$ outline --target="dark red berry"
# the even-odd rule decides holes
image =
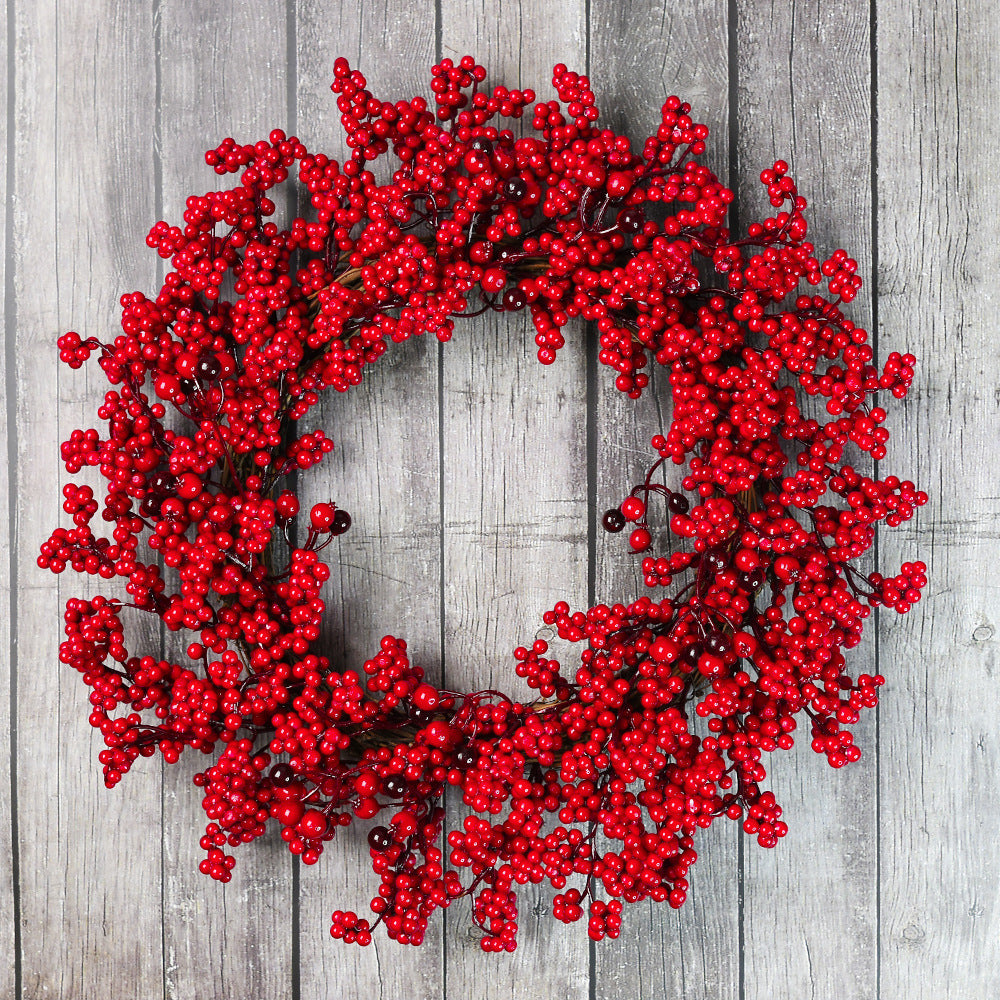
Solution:
[[[368,842],[371,848],[376,851],[384,851],[392,844],[392,837],[388,829],[382,826],[376,826],[369,831],[368,836]]]
[[[617,508],[612,508],[605,512],[602,519],[602,524],[605,530],[612,533],[618,533],[625,527],[626,519],[621,510]]]

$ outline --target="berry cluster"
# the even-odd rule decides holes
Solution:
[[[685,900],[697,831],[726,815],[770,847],[788,830],[765,783],[764,755],[789,748],[804,714],[813,748],[837,768],[860,756],[849,729],[876,700],[882,676],[852,675],[844,661],[873,606],[908,610],[926,583],[924,564],[907,562],[894,577],[857,570],[879,523],[901,524],[927,499],[911,482],[861,472],[856,457],[885,458],[888,435],[876,393],[903,398],[912,379],[914,357],[892,353],[878,369],[866,334],[842,313],[861,283],[844,250],[821,262],[806,239],[805,204],[781,161],[760,174],[775,213],[734,238],[725,225],[732,194],[699,160],[708,131],[675,96],[665,102],[657,131],[636,151],[627,138],[601,127],[588,78],[555,67],[556,100],[536,103],[531,90],[483,89],[484,69],[468,58],[433,67],[433,101],[379,102],[342,59],[333,82],[352,155],[342,164],[277,131],[252,146],[227,139],[205,157],[218,175],[238,174],[235,187],[188,198],[182,226],[156,223],[147,241],[171,267],[157,296],[123,295],[121,333],[108,343],[67,332],[58,342],[63,360],[76,369],[95,353],[111,387],[97,413],[108,431],[74,430],[61,453],[70,475],[95,466],[107,484],[102,502],[82,483],[62,490],[73,528],[57,528],[42,546],[38,565],[124,581],[124,596],[69,600],[60,659],[84,675],[109,787],[140,757],[218,752],[195,782],[205,793],[204,873],[227,882],[234,863],[230,850],[277,827],[289,850],[309,865],[354,817],[375,821],[367,837],[379,886],[368,917],[334,912],[332,935],[365,945],[377,923],[399,942],[420,943],[432,912],[467,894],[487,951],[515,948],[518,886],[548,881],[557,920],[587,919],[591,938],[619,935],[623,902]],[[561,601],[543,616],[562,640],[582,646],[578,667],[566,673],[542,640],[514,651],[515,671],[538,696],[527,703],[490,690],[464,694],[434,686],[393,635],[358,669],[332,664],[319,645],[328,567],[320,554],[352,521],[333,501],[315,504],[304,519],[288,476],[319,464],[334,446],[321,430],[298,431],[324,390],[348,391],[391,344],[429,331],[446,342],[462,316],[528,309],[541,363],[553,363],[572,318],[597,324],[602,362],[623,394],[640,396],[653,360],[667,370],[674,412],[647,476],[603,521],[606,530],[629,532],[651,594],[574,611]],[[122,620],[139,611],[190,637],[182,663],[130,651]],[[310,217],[276,225],[274,190],[295,171],[311,202]],[[444,791],[451,785],[470,813],[442,839]],[[530,107],[533,133],[518,138],[508,126]],[[379,183],[370,167],[391,153],[392,177]],[[672,488],[663,474],[672,464],[684,469]],[[99,510],[111,537],[90,527]]]

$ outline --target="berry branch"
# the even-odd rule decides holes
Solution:
[[[857,455],[884,460],[889,436],[877,394],[905,397],[915,358],[893,352],[879,371],[866,333],[843,314],[861,286],[856,263],[841,249],[821,263],[806,236],[805,204],[782,161],[760,174],[774,213],[734,238],[725,224],[733,194],[700,161],[708,131],[676,96],[666,100],[657,131],[635,152],[627,138],[602,128],[588,79],[557,65],[552,79],[559,99],[537,103],[531,90],[482,89],[486,72],[469,57],[432,68],[434,101],[379,102],[344,60],[336,61],[333,86],[352,153],[342,165],[279,131],[251,146],[228,139],[205,156],[218,175],[238,174],[235,187],[188,198],[182,225],[155,224],[147,241],[172,266],[156,296],[123,295],[121,331],[109,344],[71,332],[58,339],[62,359],[77,369],[95,352],[111,387],[97,413],[108,431],[74,430],[61,451],[69,475],[96,466],[107,483],[102,502],[86,484],[67,483],[63,503],[75,527],[56,529],[40,549],[39,566],[125,581],[125,597],[70,598],[60,659],[80,672],[91,691],[91,724],[102,731],[105,783],[114,787],[137,759],[159,753],[171,764],[188,748],[216,758],[196,779],[207,815],[202,872],[228,882],[235,848],[277,826],[290,851],[312,865],[341,826],[378,817],[367,837],[378,887],[370,919],[336,910],[332,935],[365,945],[378,924],[399,941],[420,944],[433,911],[469,894],[485,950],[514,950],[518,885],[547,881],[555,890],[553,916],[569,923],[587,914],[591,938],[619,935],[623,902],[685,902],[696,833],[725,815],[770,848],[788,831],[766,779],[763,755],[792,747],[800,713],[809,720],[812,747],[838,768],[860,757],[849,728],[876,702],[883,677],[850,673],[845,658],[874,606],[907,611],[926,584],[924,563],[906,563],[894,577],[857,570],[880,524],[900,525],[927,499],[910,481],[858,472]],[[601,362],[631,399],[647,388],[651,361],[667,369],[673,404],[670,430],[651,439],[656,456],[640,483],[602,519],[608,532],[629,531],[650,594],[574,611],[562,600],[542,616],[562,640],[581,646],[578,666],[567,674],[542,639],[513,651],[514,671],[538,696],[526,703],[495,690],[462,693],[433,686],[392,634],[359,669],[334,667],[319,645],[329,567],[320,556],[352,521],[333,501],[315,504],[297,533],[300,505],[287,477],[319,465],[334,445],[321,429],[301,434],[298,425],[327,390],[349,391],[391,344],[428,332],[447,342],[459,317],[529,310],[540,363],[553,364],[572,319],[597,324]],[[123,620],[140,610],[191,636],[181,663],[129,650]],[[295,169],[313,210],[279,229],[272,193]],[[471,814],[440,844],[446,787],[456,787]],[[518,139],[507,126],[531,106],[534,133]],[[97,511],[112,529],[108,539],[90,528]],[[391,161],[391,178],[380,184],[372,168]],[[808,416],[812,396],[826,415]]]

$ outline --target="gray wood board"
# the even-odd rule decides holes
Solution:
[[[105,2],[80,6],[39,3],[15,11],[13,283],[16,297],[17,545],[17,726],[18,880],[21,923],[21,985],[25,995],[82,996],[109,995],[124,981],[139,995],[162,990],[159,774],[133,775],[132,787],[106,792],[97,758],[103,740],[88,724],[87,691],[71,670],[44,669],[57,664],[61,628],[56,625],[67,597],[96,593],[93,582],[41,573],[33,562],[39,544],[62,518],[58,443],[75,427],[89,427],[107,383],[92,365],[70,378],[52,346],[56,330],[76,329],[88,335],[113,335],[120,292],[152,279],[150,256],[139,252],[153,207],[147,170],[153,145],[152,80],[144,73],[153,56],[149,11]]]
[[[878,282],[881,351],[912,349],[920,361],[908,404],[891,409],[891,470],[916,478],[931,495],[929,506],[902,530],[882,534],[880,559],[888,571],[916,555],[929,565],[928,596],[903,620],[890,611],[880,615],[879,644],[883,670],[898,676],[881,705],[880,827],[880,922],[881,988],[884,996],[976,998],[1000,993],[1000,866],[995,825],[1000,815],[997,666],[998,589],[1000,585],[997,472],[1000,370],[992,273],[1000,261],[993,218],[998,146],[1000,11],[991,5],[915,5],[888,2],[879,9]]]
[[[461,689],[501,688],[529,693],[521,683],[511,685],[514,647],[532,642],[542,625],[541,614],[562,597],[578,607],[586,597],[587,549],[586,514],[586,368],[581,329],[573,330],[555,364],[546,369],[537,363],[533,327],[525,314],[462,323],[443,352],[443,385],[444,665],[448,685]],[[527,0],[501,4],[441,0],[441,54],[456,60],[470,53],[508,86],[534,88],[539,95],[551,93],[551,68],[558,62],[584,67],[586,37],[584,0]],[[554,998],[580,997],[586,991],[589,971],[588,946],[582,925],[567,930],[552,919],[550,894],[527,885],[518,892],[521,961],[499,963],[482,952],[470,924],[467,904],[448,911],[448,985],[454,996],[517,997],[529,990]],[[459,823],[462,803],[455,801],[452,823]]]
[[[723,181],[730,175],[728,59],[729,15],[727,3],[712,0],[681,6],[591,0],[591,77],[605,124],[630,136],[636,149],[659,125],[662,103],[673,94],[691,103],[693,118],[709,127],[707,162]],[[651,902],[625,908],[621,938],[599,944],[595,949],[595,996],[610,999],[625,996],[644,998],[676,997],[735,998],[740,995],[739,919],[740,879],[738,829],[731,821],[719,821],[697,839],[699,859],[692,870],[690,898],[679,910]],[[597,363],[592,353],[596,394],[592,430],[595,467],[593,517],[598,521],[605,510],[621,502],[633,486],[641,482],[656,457],[650,443],[653,434],[666,432],[672,412],[667,374],[652,364],[651,383],[639,401],[631,401],[614,387],[615,371]],[[595,601],[625,601],[644,592],[640,562],[629,552],[627,531],[610,535],[597,526],[595,534]],[[667,516],[661,501],[651,503],[650,524],[662,524]],[[666,473],[666,485],[677,488],[682,471],[671,465]]]
[[[192,785],[192,776],[207,765],[202,755],[187,753],[176,766],[163,769],[163,861],[164,871],[163,936],[166,966],[165,987],[168,996],[179,998],[205,995],[222,998],[284,996],[293,980],[293,858],[276,837],[233,852],[237,862],[232,881],[224,886],[199,873],[198,865],[205,854],[198,844],[206,823],[199,790]],[[241,143],[258,141],[285,123],[289,101],[287,17],[281,0],[241,1],[228,4],[166,0],[158,7],[159,156],[162,190],[158,211],[171,222],[181,217],[187,196],[221,188],[220,179],[204,162],[204,152],[230,136]],[[164,656],[181,663],[190,634],[167,633]]]
[[[0,303],[4,317],[0,363],[6,393],[5,404],[0,413],[0,452],[7,461],[6,473],[0,480],[0,523],[9,529],[8,544],[0,548],[0,647],[11,651],[0,668],[0,730],[4,732],[2,758],[0,762],[0,858],[0,912],[9,915],[0,929],[0,950],[13,957],[19,951],[20,941],[16,929],[20,914],[15,869],[16,842],[14,832],[17,821],[14,804],[16,730],[13,711],[17,689],[13,687],[16,655],[15,636],[12,624],[16,619],[16,563],[11,563],[11,549],[17,547],[16,510],[11,503],[17,484],[16,436],[13,432],[17,421],[11,420],[16,381],[12,363],[14,356],[13,327],[17,301],[8,286],[14,277],[9,261],[13,250],[12,214],[8,212],[9,169],[13,168],[12,147],[13,132],[8,121],[8,132],[0,152],[0,171],[5,195],[0,212],[0,222],[4,237],[4,257],[0,265]],[[11,111],[8,72],[14,70],[11,40],[8,36],[8,23],[5,18],[2,32],[4,36],[1,91],[5,110]],[[17,987],[18,968],[12,959],[0,971],[0,995],[13,995]]]
[[[322,594],[327,604],[326,639],[334,661],[341,669],[360,669],[387,633],[406,639],[410,656],[436,680],[441,678],[441,539],[439,445],[439,349],[431,335],[395,346],[366,373],[362,384],[346,394],[330,392],[309,418],[310,427],[322,427],[335,443],[324,471],[300,478],[304,506],[329,499],[352,514],[352,529],[336,541],[330,579]],[[367,835],[374,821],[341,831],[313,870],[303,867],[300,880],[302,977],[302,996],[346,995],[381,996],[388,1000],[417,1000],[441,996],[444,988],[444,922],[438,914],[419,950],[394,942],[377,932],[370,948],[338,947],[329,937],[330,917],[335,908],[369,915],[369,902],[378,891],[379,879],[371,870]],[[365,74],[370,92],[380,100],[393,101],[427,91],[435,52],[435,24],[425,8],[389,3],[367,4],[359,18],[357,4],[300,0],[297,9],[297,133],[309,150],[321,150],[342,159],[348,151],[331,83],[334,58],[342,55]],[[407,59],[386,59],[385,51],[408,52]]]
[[[876,902],[877,745],[874,713],[868,713],[854,730],[862,760],[836,772],[810,748],[809,719],[801,717],[793,752],[771,754],[768,783],[784,808],[790,834],[773,850],[761,850],[753,838],[745,837],[745,997],[838,995],[863,1000],[876,994]],[[737,37],[738,201],[741,227],[774,213],[758,173],[783,158],[808,204],[809,236],[821,261],[842,246],[858,262],[861,275],[870,274],[873,219],[871,193],[871,70],[868,8],[855,4],[842,8],[801,0],[762,3],[746,1],[738,5]],[[874,620],[870,618],[864,641],[845,654],[852,673],[876,673]],[[860,327],[870,329],[872,299],[868,282],[846,312]],[[816,419],[830,419],[821,400],[812,403]],[[873,462],[864,455],[858,470],[871,475]],[[891,684],[901,676],[887,664]]]

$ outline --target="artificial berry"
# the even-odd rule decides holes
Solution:
[[[613,508],[605,512],[602,519],[602,524],[605,530],[612,533],[620,532],[625,526],[627,519],[620,508]]]

